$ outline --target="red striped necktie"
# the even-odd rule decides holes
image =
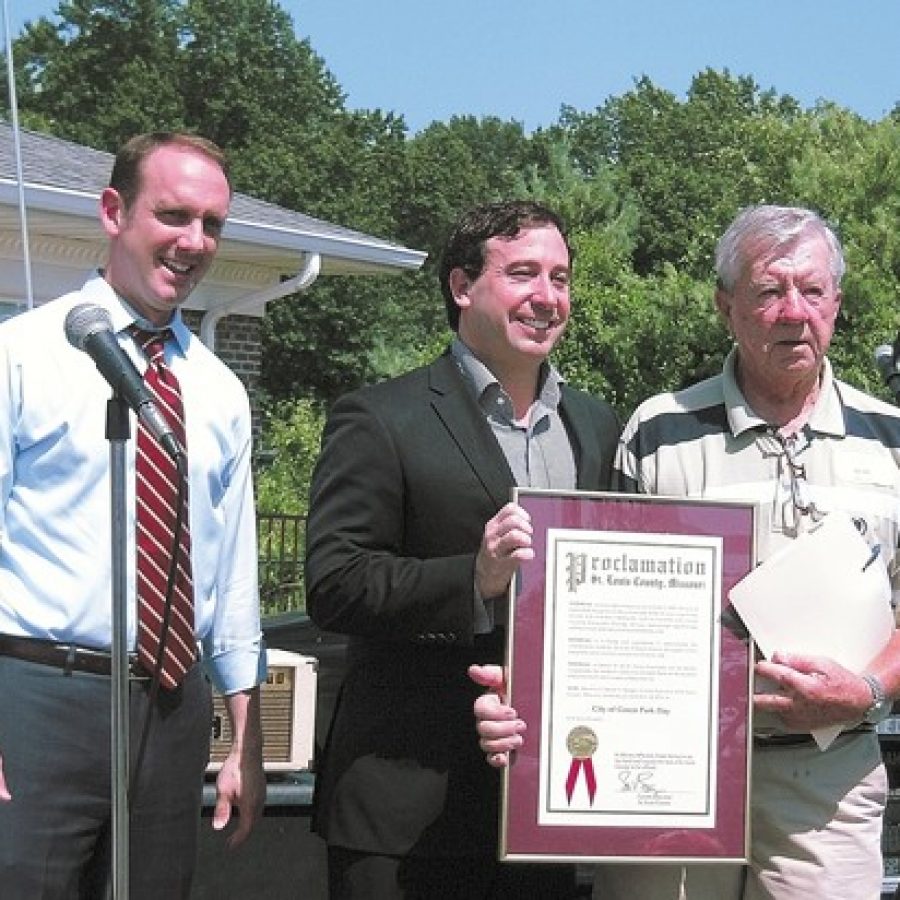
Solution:
[[[171,591],[171,605],[167,615],[166,601],[177,516],[179,472],[175,462],[140,421],[135,465],[136,477],[136,525],[138,624],[138,655],[144,670],[153,673],[160,659],[160,685],[168,689],[175,689],[196,659],[187,484],[183,488],[183,514],[177,548],[178,563]],[[183,407],[179,383],[164,361],[164,346],[172,331],[149,332],[134,326],[131,333],[149,361],[143,380],[182,447],[186,449]],[[187,471],[186,460],[182,471]]]

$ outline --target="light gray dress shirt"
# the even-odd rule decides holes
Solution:
[[[458,337],[451,343],[451,352],[499,444],[518,486],[570,490],[575,488],[577,475],[574,455],[566,428],[559,413],[563,378],[551,364],[544,362],[537,396],[526,421],[516,421],[512,400],[498,380]],[[480,597],[476,587],[475,596],[475,633],[486,633],[493,629],[494,622],[493,602]]]

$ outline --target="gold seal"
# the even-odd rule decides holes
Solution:
[[[598,740],[596,735],[588,726],[577,726],[570,731],[566,740],[566,746],[571,755],[576,759],[587,759],[592,756],[598,747]]]

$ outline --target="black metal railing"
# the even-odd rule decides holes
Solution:
[[[305,517],[297,515],[258,513],[257,524],[261,616],[270,616],[278,613],[305,610],[305,598],[303,572],[303,560],[305,537]]]

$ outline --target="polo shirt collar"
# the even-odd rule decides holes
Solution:
[[[819,395],[806,426],[814,432],[841,437],[847,434],[842,403],[830,363],[826,356],[823,361],[821,387]],[[732,348],[725,360],[723,368],[723,394],[729,425],[734,436],[738,436],[749,430],[766,428],[770,425],[753,411],[738,385],[736,377],[737,348]]]

